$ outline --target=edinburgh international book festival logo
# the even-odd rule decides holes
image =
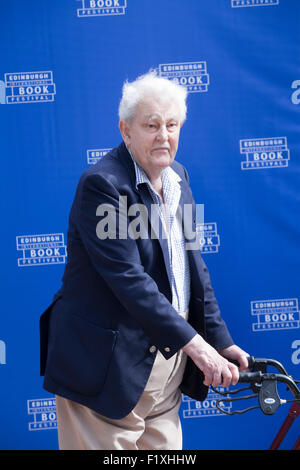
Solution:
[[[77,17],[81,18],[86,17],[104,16],[108,16],[125,15],[127,6],[127,0],[77,0],[77,2],[80,2],[80,7],[77,8]]]
[[[210,223],[198,223],[196,228],[200,244],[202,254],[207,253],[218,253],[220,244],[220,237],[218,233],[217,224],[215,221]]]
[[[216,408],[216,402],[220,399],[220,395],[210,388],[208,394],[204,401],[198,401],[191,398],[183,394],[182,409],[182,416],[184,419],[193,418],[203,418],[221,416],[226,416],[221,411]],[[228,402],[222,402],[221,405],[223,409],[227,412],[231,412],[232,405],[230,401]],[[220,386],[215,388],[224,394],[225,388]],[[226,399],[230,397],[229,392],[226,396]]]
[[[53,71],[37,71],[35,72],[29,72],[7,73],[4,74],[4,81],[0,79],[0,104],[19,104],[30,103],[53,102],[56,92],[55,84],[53,81]]]
[[[56,264],[63,264],[66,262],[67,252],[67,248],[65,244],[63,233],[55,233],[51,234],[29,235],[16,236],[16,243],[17,251],[21,254],[17,261],[18,261],[18,267],[31,266],[51,265]]]
[[[264,331],[272,331],[279,330],[296,329],[300,327],[300,315],[298,302],[298,298],[285,298],[283,299],[259,300],[251,301],[251,314],[253,318],[252,329],[253,332]]]
[[[204,61],[191,62],[169,63],[159,64],[158,68],[158,72],[159,76],[163,77],[176,82],[181,85],[185,86],[189,93],[199,93],[208,91],[209,79],[209,75],[207,71],[207,63],[203,60]]]
[[[290,159],[290,152],[287,141],[287,137],[270,137],[266,138],[258,138],[244,139],[240,140],[240,153],[242,158],[241,165],[241,170],[252,170],[287,167]]]
[[[231,4],[232,8],[251,7],[268,6],[272,6],[279,5],[279,0],[231,0]]]
[[[88,149],[87,152],[87,163],[88,165],[92,165],[96,163],[112,149],[113,148],[98,148],[96,149]]]
[[[28,425],[28,431],[36,431],[53,429],[57,429],[56,408],[56,402],[55,398],[47,398],[43,399],[31,399],[27,400],[27,412],[31,419]]]

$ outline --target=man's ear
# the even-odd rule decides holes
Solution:
[[[129,145],[130,143],[130,128],[129,124],[125,121],[124,120],[120,120],[119,123],[119,128],[124,141],[126,145]]]

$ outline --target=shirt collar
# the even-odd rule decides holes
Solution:
[[[127,146],[127,149],[131,157],[134,164],[136,179],[136,189],[138,189],[138,185],[145,183],[152,189],[152,191],[156,192],[153,187],[148,177],[142,167],[137,163],[132,154],[129,148]],[[164,169],[161,174],[162,176],[162,180],[163,186],[164,188],[166,184],[169,185],[180,182],[181,180],[180,176],[169,166]]]

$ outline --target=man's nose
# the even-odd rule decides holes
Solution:
[[[166,126],[161,126],[158,133],[158,137],[162,140],[167,140],[168,138],[168,132]]]

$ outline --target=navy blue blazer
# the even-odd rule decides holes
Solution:
[[[166,359],[171,357],[198,333],[218,350],[230,346],[233,342],[225,323],[221,317],[211,284],[207,268],[201,256],[200,249],[188,251],[191,276],[191,294],[188,323],[175,311],[171,304],[170,267],[167,239],[151,237],[151,224],[149,219],[149,237],[133,239],[118,234],[119,220],[116,216],[116,238],[99,239],[96,232],[97,225],[106,214],[98,215],[97,209],[100,204],[110,204],[118,212],[119,196],[127,196],[127,206],[138,203],[146,206],[150,216],[152,200],[147,185],[143,184],[137,188],[134,165],[123,141],[120,146],[112,150],[96,164],[88,168],[81,176],[70,213],[67,245],[68,257],[61,288],[54,297],[53,302],[42,315],[40,321],[41,373],[44,377],[43,385],[46,390],[82,404],[109,418],[119,419],[125,416],[134,408],[146,385],[158,349]],[[204,400],[208,390],[203,384],[203,373],[188,359],[181,387],[182,392],[196,400]],[[193,204],[193,232],[196,227],[195,213],[196,209],[185,168],[177,162],[173,162],[172,168],[181,178],[181,194],[180,205]]]

